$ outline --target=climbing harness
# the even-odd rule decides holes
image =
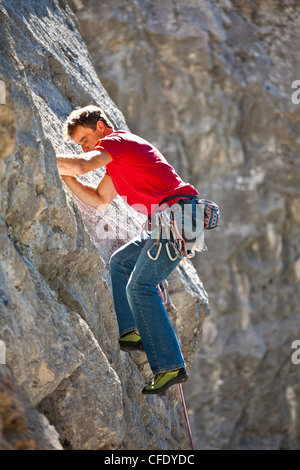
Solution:
[[[166,247],[167,254],[172,261],[176,261],[177,257],[184,259],[193,258],[197,247],[195,243],[191,251],[187,249],[185,240],[183,234],[181,235],[179,231],[174,212],[169,208],[155,212],[155,221],[158,228],[157,238],[151,248],[147,252],[150,259],[157,260],[161,252],[162,246],[161,238],[162,236],[162,226],[167,225],[170,230],[170,235],[167,240]],[[199,197],[194,195],[176,195],[165,198],[159,205],[160,206],[169,200],[176,198],[188,198],[186,199],[179,199],[178,204],[183,208],[184,204],[192,204],[192,228],[194,232],[196,228],[196,204],[204,204],[204,225],[203,229],[212,229],[216,227],[220,224],[220,218],[219,207],[213,202],[205,199],[199,200]],[[181,383],[178,384],[180,397],[184,413],[185,420],[190,441],[191,449],[194,450],[193,438]],[[163,280],[157,287],[160,296],[164,305],[168,302],[167,293]],[[182,212],[182,228],[184,233],[184,217]],[[158,247],[155,255],[151,255],[154,247]],[[148,231],[150,231],[151,223],[148,218]],[[170,253],[170,246],[173,249],[175,256]],[[191,242],[197,242],[197,236]],[[203,241],[204,250],[206,248]]]
[[[220,218],[219,209],[217,205],[211,201],[204,199],[199,199],[198,195],[173,195],[162,200],[159,204],[159,206],[174,198],[186,198],[177,200],[177,203],[182,209],[181,220],[181,231],[179,230],[178,223],[174,210],[170,207],[157,211],[153,214],[155,226],[157,227],[157,234],[156,239],[152,246],[147,252],[150,259],[157,260],[161,252],[162,246],[161,237],[162,239],[162,226],[166,227],[167,236],[166,249],[169,258],[174,262],[177,258],[184,259],[188,259],[194,257],[196,251],[206,251],[206,246],[204,242],[204,229],[211,229],[217,227],[220,223]],[[192,238],[188,237],[185,231],[184,207],[187,203],[191,206],[191,224],[192,234],[197,233],[195,228],[198,228],[198,234]],[[197,223],[196,211],[198,203],[203,205],[203,228],[196,227]],[[187,242],[193,245],[191,249],[187,247]],[[148,228],[151,224],[148,218]],[[153,251],[157,246],[157,252]]]
[[[169,257],[174,262],[178,257],[182,259],[189,258],[193,257],[195,253],[191,251],[188,252],[184,238],[180,234],[174,213],[168,206],[166,209],[160,211],[156,211],[154,215],[155,219],[155,224],[158,228],[157,232],[157,236],[155,241],[152,246],[148,251],[149,258],[153,260],[157,260],[160,254],[162,247],[161,239],[162,235],[162,227],[167,226],[169,230],[166,246],[166,250]],[[169,200],[179,196],[172,196],[165,199],[158,205],[160,206]],[[156,247],[157,247],[156,255],[154,256],[151,251]],[[196,204],[195,196],[186,196],[190,199],[194,199]],[[178,197],[185,197],[183,194]],[[179,203],[183,201],[184,200],[180,200]]]

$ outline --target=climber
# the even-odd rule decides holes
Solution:
[[[65,127],[65,138],[74,141],[81,146],[83,153],[76,155],[57,155],[57,164],[60,176],[70,190],[81,200],[98,210],[104,209],[118,194],[137,210],[152,218],[151,230],[145,228],[140,235],[117,250],[112,256],[110,262],[113,298],[119,329],[119,343],[122,351],[145,350],[154,377],[153,381],[142,389],[142,394],[154,394],[164,392],[172,385],[186,381],[188,377],[185,368],[185,364],[178,341],[158,291],[157,287],[175,268],[181,260],[173,242],[170,246],[170,239],[166,236],[156,236],[161,232],[165,233],[166,227],[156,225],[153,217],[160,208],[170,209],[176,206],[176,213],[180,213],[180,220],[184,222],[184,212],[180,203],[192,206],[198,198],[198,193],[193,186],[182,181],[160,152],[147,141],[125,130],[115,130],[112,123],[102,109],[94,106],[88,106],[73,111],[67,119]],[[104,175],[96,188],[81,181],[77,176],[101,167],[106,167]],[[202,225],[194,234],[193,244],[203,230]],[[175,249],[170,256],[171,245]]]

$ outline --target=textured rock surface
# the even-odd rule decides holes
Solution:
[[[28,399],[16,381],[12,372],[7,365],[0,365],[0,450],[60,450],[62,447],[59,441],[59,436],[54,427],[50,425],[45,417],[32,408]]]
[[[156,143],[181,174],[195,185],[202,195],[219,203],[222,214],[222,227],[207,237],[208,253],[195,258],[195,266],[209,293],[212,313],[209,320],[205,322],[202,346],[193,367],[193,379],[187,384],[189,407],[197,448],[272,448],[300,448],[300,367],[291,363],[291,341],[300,338],[299,305],[300,221],[299,214],[300,202],[299,195],[300,105],[292,102],[292,83],[300,78],[300,6],[296,0],[275,1],[202,0],[151,1],[135,0],[104,2],[72,0],[71,4],[79,19],[81,32],[90,51],[95,68],[106,89],[124,114],[131,129]]]
[[[101,104],[117,127],[127,127],[124,118],[101,85],[90,62],[87,50],[78,32],[76,19],[64,0],[31,1],[3,0],[0,7],[1,38],[0,78],[6,85],[6,104],[0,105],[1,156],[0,161],[0,338],[5,344],[7,366],[0,364],[1,380],[0,392],[5,398],[1,404],[0,446],[4,448],[93,449],[187,449],[189,444],[177,390],[170,391],[160,398],[144,397],[140,392],[150,372],[143,355],[131,356],[119,352],[116,320],[113,309],[107,263],[111,252],[140,230],[142,219],[117,198],[105,213],[99,214],[70,195],[58,176],[55,152],[78,151],[77,147],[62,142],[62,123],[73,108],[91,103]],[[197,351],[203,319],[209,308],[207,296],[195,270],[190,263],[185,263],[169,279],[171,295],[168,309],[176,330],[181,332],[183,320],[180,310],[185,306],[189,308],[190,326],[182,337],[182,349],[189,365]],[[18,404],[22,430],[10,427],[10,412],[13,402]],[[96,184],[101,175],[101,171],[84,176],[89,181]],[[119,218],[128,216],[123,231],[119,230]],[[106,236],[110,230],[116,234],[114,241]]]

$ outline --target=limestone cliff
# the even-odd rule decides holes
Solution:
[[[161,397],[145,397],[140,393],[146,379],[150,378],[145,355],[127,355],[119,351],[117,326],[112,303],[108,262],[111,252],[141,230],[143,219],[117,198],[105,213],[100,214],[72,197],[58,176],[55,153],[81,150],[62,141],[62,123],[73,108],[93,103],[101,105],[108,113],[117,128],[126,128],[125,120],[101,84],[91,64],[88,52],[78,31],[77,20],[64,0],[27,0],[2,0],[0,7],[1,41],[0,78],[5,85],[5,99],[1,98],[0,113],[1,152],[0,165],[0,244],[1,250],[0,273],[0,340],[5,346],[5,364],[0,365],[0,449],[187,449],[189,444],[177,389],[171,390]],[[198,349],[202,323],[209,310],[207,295],[194,267],[184,262],[168,280],[170,296],[168,312],[181,341],[185,359],[190,364]],[[96,185],[102,172],[96,171],[84,177]],[[116,234],[113,240],[107,232]]]
[[[110,95],[124,114],[131,129],[154,142],[172,162],[179,172],[194,184],[203,196],[216,201],[221,206],[222,226],[207,237],[208,253],[195,258],[195,266],[210,296],[211,315],[204,325],[204,333],[198,358],[193,363],[193,377],[187,385],[189,406],[197,447],[207,449],[300,448],[300,366],[291,363],[292,341],[300,339],[299,305],[300,253],[300,198],[299,133],[300,114],[299,93],[291,85],[300,79],[300,6],[298,0],[153,0],[102,1],[100,6],[96,0],[71,0],[71,4],[79,20],[81,33],[88,47],[97,73]]]

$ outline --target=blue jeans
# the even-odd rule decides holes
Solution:
[[[114,306],[116,312],[120,336],[132,331],[138,329],[152,372],[155,374],[184,367],[185,365],[177,339],[156,286],[167,277],[180,262],[180,257],[172,261],[168,255],[165,247],[167,239],[161,239],[162,246],[158,260],[151,260],[146,252],[153,246],[155,239],[143,230],[142,234],[116,251],[112,256],[110,262]],[[151,257],[155,257],[158,249],[155,245],[151,251]],[[175,253],[171,253],[174,258]]]

